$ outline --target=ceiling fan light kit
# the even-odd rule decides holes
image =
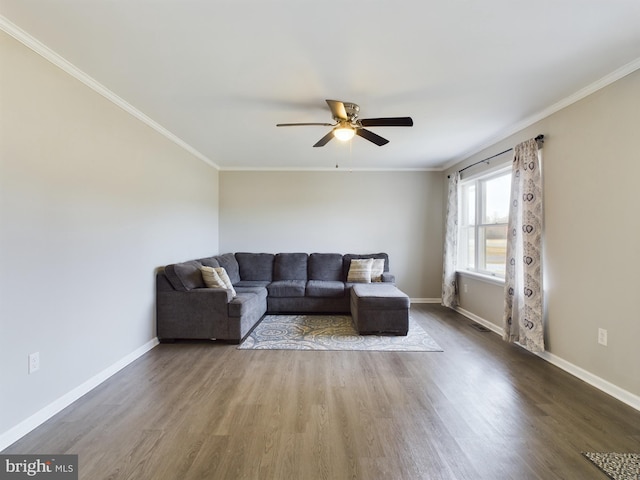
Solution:
[[[338,127],[333,130],[333,135],[339,140],[344,141],[348,141],[352,139],[355,135],[355,130],[351,126],[343,125]]]
[[[409,127],[414,125],[411,117],[395,117],[363,119],[358,119],[358,114],[360,109],[357,104],[327,99],[326,101],[332,113],[335,124],[319,123],[289,123],[277,124],[278,127],[287,126],[307,126],[311,125],[322,126],[330,126],[334,128],[314,145],[314,147],[321,147],[325,145],[334,137],[346,142],[357,135],[379,146],[387,144],[388,140],[362,127],[397,126]]]

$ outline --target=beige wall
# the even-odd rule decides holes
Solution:
[[[391,271],[396,274],[398,286],[414,299],[439,298],[441,290],[443,199],[442,172],[371,172],[338,170],[325,172],[262,172],[226,171],[220,172],[220,250],[224,252],[248,251],[279,252],[324,252],[357,253],[387,252],[390,256]]]
[[[0,33],[0,267],[0,445],[7,432],[133,352],[150,343],[155,337],[154,304],[154,271],[159,265],[218,252],[217,188],[218,172],[182,149],[4,33]],[[27,357],[31,352],[40,352],[41,371],[27,375]]]
[[[640,221],[638,193],[638,180],[640,176],[640,150],[637,145],[640,125],[640,70],[629,75],[461,163],[458,168],[493,154],[540,133],[544,134],[543,169],[545,204],[545,284],[548,312],[546,328],[546,344],[550,353],[636,396],[640,396],[640,347],[640,315],[634,304],[640,289],[637,272],[640,267]],[[501,326],[501,313],[502,288],[467,280],[469,293],[461,298],[461,308],[481,316],[481,312],[495,312],[487,320]],[[608,329],[608,347],[597,343],[598,328]],[[483,296],[470,294],[472,290],[483,288]]]

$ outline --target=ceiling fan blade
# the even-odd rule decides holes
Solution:
[[[370,131],[363,128],[356,129],[356,135],[360,136],[374,143],[379,146],[383,146],[389,142],[388,140]]]
[[[321,138],[317,143],[312,146],[314,147],[321,147],[327,144],[333,137],[333,130],[331,130],[328,134]]]
[[[278,127],[291,126],[334,126],[334,124],[326,123],[283,123],[275,125]]]
[[[344,103],[340,101],[332,100],[327,99],[326,101],[330,108],[332,113],[333,117],[343,120],[347,120],[348,119]]]
[[[361,119],[360,124],[365,127],[380,126],[395,126],[408,127],[413,126],[413,121],[411,117],[391,117],[389,118],[379,118]]]

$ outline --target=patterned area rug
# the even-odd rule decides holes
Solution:
[[[410,319],[409,324],[409,331],[407,336],[359,335],[353,325],[351,316],[347,315],[267,315],[262,321],[237,349],[304,350],[349,351],[355,350],[366,351],[438,352],[443,351],[432,338],[415,322]]]
[[[634,453],[610,453],[584,452],[582,454],[613,480],[640,480],[640,454]]]

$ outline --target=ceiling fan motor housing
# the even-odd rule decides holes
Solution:
[[[359,111],[360,107],[356,104],[352,103],[343,103],[348,118],[350,122],[352,122],[357,118]]]

